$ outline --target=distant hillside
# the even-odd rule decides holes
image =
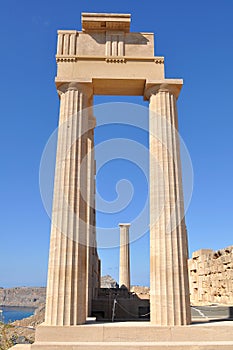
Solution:
[[[105,275],[107,276],[102,276],[101,279],[101,288],[117,288],[118,286],[118,285],[115,279],[114,279],[109,275]]]
[[[16,306],[33,307],[37,307],[41,304],[45,303],[46,292],[46,288],[44,287],[18,287],[14,288],[1,288],[0,291],[0,306]]]
[[[46,287],[16,287],[14,288],[0,288],[0,306],[11,306],[30,307],[34,307],[36,308],[41,305],[45,304],[46,294]],[[118,284],[115,279],[110,276],[111,275],[101,276],[101,288],[119,288]],[[149,294],[149,288],[145,287],[132,286],[132,291],[139,294]]]

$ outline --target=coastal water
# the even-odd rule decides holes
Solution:
[[[0,321],[6,323],[12,322],[18,320],[28,317],[34,314],[35,308],[23,307],[6,307],[0,306],[0,310],[2,310],[2,312],[0,312]]]

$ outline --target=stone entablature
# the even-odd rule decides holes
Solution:
[[[193,253],[191,258],[188,263],[189,271],[189,280],[190,286],[191,302],[193,305],[214,303],[233,305],[233,245],[226,248],[216,251],[209,249],[202,249]]]
[[[160,56],[154,56],[154,34],[141,32],[129,32],[130,23],[131,19],[130,15],[120,14],[110,14],[110,16],[105,14],[90,14],[82,13],[82,31],[70,30],[58,30],[57,55],[56,54],[57,70],[56,84],[58,88],[61,84],[74,81],[84,82],[91,84],[95,95],[143,95],[149,84],[153,84],[159,80],[164,81],[164,57]]]
[[[108,13],[88,13],[84,12],[83,14],[82,12],[82,30],[85,31],[93,31],[97,32],[109,30],[128,32],[130,31],[131,15],[131,14]]]
[[[64,55],[91,56],[92,58],[96,56],[116,56],[153,57],[154,55],[154,33],[130,32],[131,14],[96,14],[82,13],[82,31],[70,30],[59,30],[58,35],[57,56]]]
[[[109,31],[97,33],[96,32],[93,38],[93,33],[90,33],[72,30],[58,30],[58,35],[57,56],[63,55],[66,56],[70,55],[85,56],[89,56],[93,57],[98,56],[115,56],[152,57],[154,56],[154,44],[153,46],[154,35],[150,33],[129,33]],[[137,44],[140,43],[140,46]]]

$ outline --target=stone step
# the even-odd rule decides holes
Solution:
[[[37,328],[36,335],[36,342],[31,345],[22,345],[12,350],[127,350],[184,350],[233,350],[233,323],[229,321],[227,322],[203,323],[187,326],[170,326],[162,327],[154,326],[148,322],[126,323],[114,323],[106,324],[96,323],[77,326],[50,326],[42,325]]]
[[[103,350],[153,350],[151,349],[160,350],[183,350],[181,349],[190,350],[233,350],[233,342],[224,341],[214,342],[208,341],[204,342],[200,342],[195,342],[81,342],[69,343],[69,345],[66,343],[41,343],[34,344],[31,346],[31,350]]]
[[[108,342],[109,343],[92,342],[66,343],[40,343],[29,345],[17,345],[9,350],[103,350],[140,350],[182,350],[182,349],[189,350],[233,350],[233,342],[222,341],[220,342],[177,342],[173,343],[169,342],[142,342],[138,343],[132,342],[114,342],[116,343]]]
[[[36,342],[45,342],[43,341],[54,343],[65,342],[99,342],[103,343],[108,342],[125,342],[129,343],[134,342],[181,342],[186,341],[190,342],[201,341],[205,342],[209,340],[214,341],[229,341],[233,342],[233,322],[226,322],[213,324],[213,323],[198,324],[189,326],[163,327],[154,326],[147,322],[132,323],[128,323],[98,324],[75,326],[68,327],[50,326],[47,327],[42,325],[37,328],[36,335]]]
[[[9,349],[10,350],[31,350],[31,344],[18,344],[14,346]]]

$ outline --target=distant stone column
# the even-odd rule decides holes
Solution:
[[[84,109],[90,105],[90,99],[92,95],[92,87],[88,84],[69,83],[61,85],[58,90],[60,95],[60,112],[55,173],[53,206],[52,217],[47,291],[45,325],[58,325],[56,326],[84,324],[86,320],[86,275],[87,271],[86,264],[87,249],[86,246],[87,220],[87,166],[84,161],[87,151],[88,111]]]
[[[119,286],[121,287],[123,286],[130,290],[130,263],[129,242],[129,230],[130,224],[126,223],[121,223],[120,225],[119,223],[120,231],[120,259],[119,280]]]
[[[150,302],[151,322],[157,325],[186,325],[191,323],[189,293],[188,270],[187,266],[188,252],[187,239],[184,215],[184,207],[182,183],[178,127],[176,104],[176,100],[179,94],[179,88],[174,84],[170,85],[166,84],[157,84],[148,89],[146,93],[147,97],[150,101],[150,118],[149,122],[150,140]]]

